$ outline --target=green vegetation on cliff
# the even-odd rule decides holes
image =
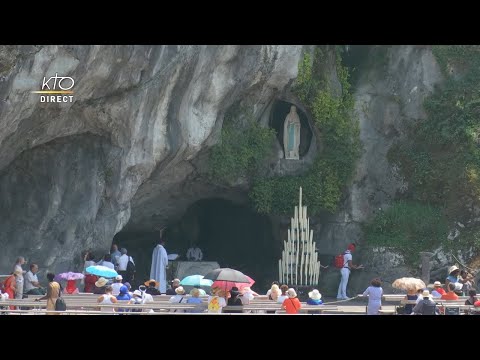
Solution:
[[[433,92],[425,101],[426,119],[411,125],[405,138],[392,147],[388,155],[390,162],[398,164],[408,184],[408,190],[404,197],[419,204],[411,208],[395,203],[392,208],[402,207],[404,212],[401,222],[411,219],[410,233],[423,232],[424,222],[429,222],[432,217],[424,216],[414,219],[419,206],[438,210],[442,215],[438,219],[438,229],[444,232],[440,239],[446,239],[447,235],[445,224],[453,224],[453,220],[467,223],[475,217],[473,209],[480,208],[480,46],[433,46],[433,52],[446,77],[444,83]],[[379,227],[373,224],[381,223],[384,215],[379,215],[367,229],[367,240],[376,243],[383,239],[385,243],[395,244],[402,249],[405,245],[404,237],[397,237],[397,227],[393,226]],[[463,231],[460,240],[455,242],[455,246],[472,245],[477,243],[477,232],[474,227]],[[431,242],[442,234],[433,230]],[[427,245],[426,239],[420,242]]]
[[[244,177],[248,178],[253,177],[258,173],[259,168],[270,154],[272,150],[272,146],[275,139],[275,130],[263,127],[256,121],[251,113],[245,110],[241,110],[238,106],[233,106],[225,117],[221,135],[221,141],[212,148],[209,159],[209,174],[212,181],[219,183],[232,183],[240,178]],[[234,122],[240,115],[244,116],[243,122],[238,121]]]
[[[353,116],[353,98],[350,92],[349,75],[348,70],[341,65],[340,51],[335,52],[336,60],[336,74],[341,88],[335,91],[329,80],[332,76],[325,65],[328,57],[331,53],[331,49],[325,48],[316,48],[313,54],[306,53],[299,65],[298,76],[293,90],[311,114],[318,130],[321,135],[322,151],[308,171],[300,176],[288,176],[257,179],[250,194],[253,203],[257,211],[263,213],[290,214],[298,199],[298,187],[303,186],[304,203],[309,206],[309,213],[313,215],[317,214],[322,210],[335,212],[342,196],[342,191],[353,174],[355,163],[359,156],[360,152],[359,130],[358,123]]]
[[[369,244],[379,246],[384,246],[398,248],[406,257],[408,261],[413,261],[417,260],[418,252],[431,249],[440,243],[446,237],[448,229],[441,208],[434,206],[417,202],[401,200],[394,203],[391,207],[384,211],[380,210],[371,223],[366,226],[365,230]]]

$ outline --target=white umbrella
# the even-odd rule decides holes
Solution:
[[[396,280],[392,283],[392,287],[399,289],[402,289],[407,291],[411,290],[412,291],[416,291],[420,289],[425,289],[426,287],[425,283],[420,279],[416,278],[408,277],[404,277]]]

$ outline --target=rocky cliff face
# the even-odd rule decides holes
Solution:
[[[399,175],[398,169],[387,160],[387,153],[393,143],[405,134],[406,125],[411,122],[422,121],[426,115],[422,105],[425,98],[433,91],[434,85],[442,81],[441,72],[429,46],[393,46],[386,49],[372,48],[369,55],[383,57],[378,61],[362,69],[355,91],[355,107],[360,126],[360,135],[363,147],[363,154],[357,165],[356,174],[352,185],[348,191],[342,210],[323,223],[317,226],[317,234],[321,249],[325,249],[326,253],[334,254],[344,250],[349,242],[363,243],[361,224],[371,218],[377,211],[381,211],[389,206],[397,193],[405,191],[409,184]],[[351,287],[357,289],[353,293],[363,290],[374,276],[382,275],[386,279],[394,279],[397,275],[406,276],[408,270],[404,265],[392,266],[388,265],[389,259],[382,265],[371,256],[371,248],[357,254],[355,262],[365,261],[366,269],[353,274]],[[326,284],[330,282],[332,291],[337,289],[338,283],[331,280],[339,277],[335,272],[327,272],[324,279]],[[386,258],[377,254],[382,259]]]
[[[297,75],[297,66],[305,46],[165,46],[0,46],[0,237],[0,270],[7,271],[15,256],[22,255],[54,271],[62,271],[80,264],[80,251],[90,247],[106,251],[115,234],[126,227],[130,230],[157,229],[183,214],[187,207],[197,200],[214,196],[245,200],[236,188],[218,188],[203,181],[198,175],[206,150],[218,141],[224,114],[233,103],[247,98],[260,122],[267,125],[273,99],[294,100],[283,92]],[[359,119],[364,152],[358,164],[355,178],[338,213],[329,217],[312,219],[315,239],[322,253],[333,255],[342,250],[350,241],[362,242],[361,223],[389,204],[398,191],[404,191],[408,185],[398,174],[398,170],[387,161],[386,154],[395,140],[403,135],[407,122],[422,121],[425,115],[421,105],[424,99],[442,79],[438,66],[428,46],[393,46],[385,49],[382,63],[363,67],[355,89],[356,111]],[[73,103],[40,103],[39,95],[30,93],[40,88],[44,76],[52,75],[73,77],[75,81]],[[282,165],[280,145],[276,144],[279,155],[272,167],[296,173],[303,169]],[[328,270],[322,275],[327,283],[337,286],[338,274]],[[375,272],[367,272],[357,277],[361,288]],[[307,161],[313,159],[317,151],[310,151]],[[336,73],[331,70],[332,83],[336,81]],[[382,267],[372,261],[370,269]]]
[[[81,250],[90,247],[107,250],[114,235],[126,225],[132,214],[132,203],[137,209],[133,224],[143,221],[158,227],[190,201],[189,196],[203,189],[186,186],[194,168],[191,162],[201,151],[217,141],[224,113],[233,102],[255,94],[254,106],[258,114],[297,74],[297,66],[303,46],[0,46],[0,243],[3,249],[0,256],[3,271],[7,271],[15,256],[22,255],[54,271],[60,271],[78,264]],[[54,75],[73,77],[75,82],[73,103],[41,103],[38,95],[30,92],[40,89],[43,78]],[[158,216],[147,206],[153,197],[164,202],[149,205],[159,209]]]

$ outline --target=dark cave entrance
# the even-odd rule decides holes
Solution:
[[[237,269],[252,277],[256,282],[253,288],[263,292],[268,288],[270,283],[278,277],[278,262],[281,252],[281,246],[275,242],[270,219],[255,212],[245,205],[239,205],[227,200],[216,198],[211,198],[198,201],[191,205],[179,221],[170,225],[166,230],[165,235],[167,240],[166,247],[168,254],[177,253],[182,257],[178,259],[186,262],[186,252],[192,243],[196,242],[203,252],[203,261],[217,261],[221,267],[229,267]],[[121,247],[126,247],[137,263],[137,283],[147,279],[150,271],[152,251],[157,242],[159,234],[157,230],[144,232],[119,232],[113,240]]]
[[[277,138],[283,150],[284,146],[283,142],[284,124],[285,119],[289,112],[292,105],[292,103],[280,100],[277,100],[273,105],[270,117],[269,126],[276,130]],[[306,155],[310,147],[311,140],[313,135],[306,115],[301,109],[297,107],[297,112],[301,123],[300,138],[299,152],[300,158]]]

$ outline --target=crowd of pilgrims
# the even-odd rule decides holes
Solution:
[[[39,281],[37,275],[39,269],[36,263],[30,264],[28,273],[22,267],[25,263],[24,257],[19,257],[16,262],[12,274],[3,282],[3,286],[0,290],[1,298],[21,299],[26,295],[38,295],[35,301],[47,300],[47,310],[54,310],[56,301],[62,292],[72,294],[80,293],[75,281],[67,281],[67,286],[63,287],[55,278],[55,274],[47,272],[48,286],[42,286]],[[234,312],[241,312],[241,310],[222,310],[226,306],[235,306],[248,305],[258,294],[247,286],[241,288],[233,287],[229,290],[216,287],[211,288],[206,307],[202,306],[203,302],[201,296],[206,296],[206,291],[199,287],[195,287],[187,294],[179,279],[173,279],[165,295],[171,295],[170,302],[174,303],[197,304],[194,309],[180,310],[176,312],[202,312],[206,310],[211,313]],[[159,290],[159,282],[154,279],[147,280],[141,288],[132,291],[130,283],[120,274],[113,279],[109,279],[92,275],[85,272],[85,268],[92,265],[91,255],[87,253],[85,257],[84,274],[84,292],[100,295],[96,301],[100,304],[114,304],[121,300],[128,300],[128,304],[145,304],[153,302],[153,296],[161,294]],[[293,314],[298,313],[301,307],[295,289],[282,285],[275,281],[266,294],[270,300],[282,304],[282,308],[288,313]],[[322,305],[321,293],[315,288],[309,294],[308,304],[315,305]],[[101,311],[109,312],[120,311],[127,311],[124,309],[115,309],[111,307],[101,307]],[[104,256],[102,266],[107,261]],[[16,306],[9,306],[13,310]]]

